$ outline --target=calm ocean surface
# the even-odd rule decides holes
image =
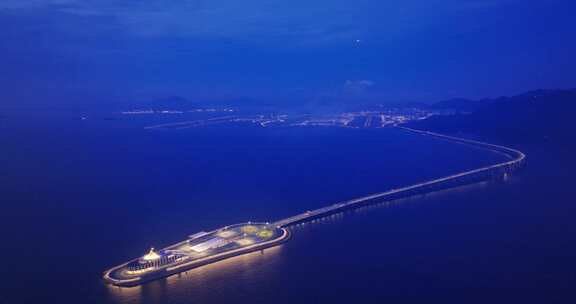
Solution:
[[[244,221],[272,221],[329,204],[497,162],[501,156],[478,149],[408,133],[395,129],[287,128],[262,128],[251,126],[213,126],[176,130],[146,130],[142,127],[163,121],[157,118],[123,117],[111,120],[100,117],[78,120],[63,118],[25,120],[9,116],[0,121],[1,260],[0,303],[466,303],[574,303],[576,280],[576,210],[573,174],[576,170],[571,151],[519,145],[529,156],[527,167],[507,181],[484,183],[391,204],[383,204],[341,214],[293,228],[293,238],[281,246],[216,263],[135,288],[116,288],[102,283],[101,274],[107,268],[145,253],[151,246],[162,247],[181,240],[190,234]]]

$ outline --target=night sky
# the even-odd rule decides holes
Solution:
[[[352,103],[358,101],[392,102],[417,101],[429,102],[454,97],[480,98],[514,94],[533,89],[576,87],[576,26],[574,1],[542,0],[281,0],[129,0],[0,0],[0,96],[3,109],[28,109],[35,106],[65,107],[92,106],[120,100],[127,101],[177,95],[197,101],[219,101],[241,98],[296,105],[326,98]]]

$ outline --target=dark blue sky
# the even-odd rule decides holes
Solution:
[[[532,89],[576,87],[576,26],[574,1],[542,0],[293,0],[138,0],[0,0],[0,78],[2,103],[8,107],[92,105],[120,100],[147,99],[164,96],[179,95],[200,101],[244,97],[283,103],[310,103],[325,97],[353,103],[360,100],[381,101],[433,101],[453,97],[477,98],[513,94]]]

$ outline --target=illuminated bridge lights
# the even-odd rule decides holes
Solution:
[[[248,225],[243,227],[242,226],[241,231],[244,233],[253,234],[257,232],[259,228],[253,225]]]
[[[155,252],[153,247],[152,247],[149,252],[149,253],[142,257],[142,260],[145,261],[152,261],[157,260],[161,258],[161,256]]]
[[[459,182],[465,183],[471,179],[507,175],[513,170],[520,167],[524,163],[526,156],[520,151],[511,148],[423,131],[401,128],[407,131],[446,140],[478,147],[504,155],[509,159],[500,163],[462,172],[412,185],[366,196],[309,211],[271,223],[255,223],[251,222],[229,226],[210,232],[200,232],[191,236],[186,240],[157,252],[152,248],[148,254],[140,258],[110,269],[104,273],[104,279],[112,284],[122,286],[133,286],[160,277],[166,276],[214,262],[231,257],[277,245],[288,239],[290,233],[285,227],[312,220],[338,212],[348,208],[357,208],[367,203],[378,201],[395,199],[401,196],[406,197],[417,194],[453,187]]]
[[[104,275],[105,280],[115,285],[124,286],[133,286],[152,279],[169,275],[197,267],[229,257],[277,245],[288,238],[289,232],[283,228],[272,228],[267,224],[250,222],[226,227],[226,229],[221,229],[206,233],[198,234],[191,238],[158,251],[152,249],[144,256],[106,271]]]

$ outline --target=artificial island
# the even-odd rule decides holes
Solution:
[[[255,223],[249,222],[224,227],[210,232],[201,232],[191,235],[183,241],[160,250],[151,249],[146,255],[110,269],[104,273],[104,279],[111,284],[128,287],[139,285],[148,281],[178,273],[234,256],[260,250],[277,245],[289,238],[289,230],[267,223]]]

